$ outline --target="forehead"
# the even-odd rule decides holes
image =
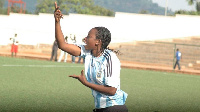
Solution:
[[[93,28],[93,29],[90,30],[88,34],[88,35],[92,36],[96,36],[97,30]]]

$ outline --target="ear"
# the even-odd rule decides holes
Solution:
[[[95,46],[97,46],[102,42],[100,41],[102,40],[98,39],[95,44]]]

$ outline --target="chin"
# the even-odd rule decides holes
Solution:
[[[88,50],[89,50],[88,46],[86,45],[85,44],[85,49]]]

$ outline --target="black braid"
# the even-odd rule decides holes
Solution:
[[[109,49],[107,47],[111,41],[111,34],[109,30],[107,28],[103,27],[95,27],[96,31],[97,29],[96,39],[100,39],[102,43],[101,50],[102,53],[105,49]]]
[[[116,54],[120,54],[119,50],[117,51],[112,50],[114,49],[109,49],[109,47],[108,46],[111,41],[111,34],[109,30],[107,28],[103,27],[95,27],[96,31],[97,29],[96,39],[100,39],[102,43],[102,45],[100,51],[101,52],[102,52],[106,49],[108,49],[116,53]]]

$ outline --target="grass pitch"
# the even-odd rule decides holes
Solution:
[[[72,78],[68,77],[68,75],[76,74],[78,75],[83,68],[84,70],[84,65],[82,64],[61,63],[46,61],[26,59],[15,58],[5,57],[0,57],[0,111],[10,111],[14,112],[18,111],[23,112],[27,111],[38,112],[42,111],[51,112],[91,112],[94,107],[94,103],[92,95],[90,89],[82,85],[79,81]],[[141,70],[130,69],[126,69],[122,68],[121,73],[121,89],[129,94],[126,102],[129,112],[178,112],[176,111],[185,112],[200,112],[200,76],[192,75],[161,72]]]

